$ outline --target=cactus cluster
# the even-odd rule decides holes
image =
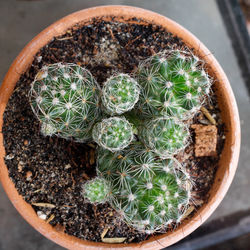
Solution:
[[[51,136],[55,134],[66,139],[73,138],[77,141],[84,142],[91,139],[91,128],[100,116],[99,100],[100,98],[100,88],[99,86],[89,71],[75,64],[63,64],[59,63],[43,67],[36,76],[34,81],[31,86],[30,94],[30,99],[31,107],[34,113],[41,122],[41,132],[46,136]]]
[[[87,201],[93,203],[100,203],[108,201],[123,217],[128,224],[144,232],[151,233],[173,223],[178,223],[182,220],[191,199],[192,180],[180,163],[175,159],[175,155],[186,147],[190,138],[187,119],[190,119],[201,106],[210,91],[211,81],[205,71],[202,61],[191,53],[178,50],[169,50],[155,55],[140,63],[138,69],[133,78],[126,74],[118,74],[109,78],[103,85],[102,90],[89,71],[77,65],[71,64],[56,64],[45,67],[38,73],[31,87],[30,100],[32,109],[41,122],[41,132],[46,136],[56,135],[66,138],[71,138],[81,142],[92,140],[98,144],[97,155],[97,177],[83,184],[83,194]]]
[[[148,118],[162,116],[170,116],[179,118],[180,120],[184,120],[190,118],[199,110],[207,95],[210,93],[211,81],[208,76],[203,67],[203,62],[198,58],[189,52],[177,50],[170,50],[154,55],[139,65],[137,74],[138,76],[138,81],[142,88],[141,96],[138,105],[138,109],[142,116]]]
[[[174,222],[179,223],[188,206],[191,196],[190,192],[191,184],[190,176],[187,173],[174,158],[162,159],[158,158],[156,154],[150,150],[146,150],[142,144],[132,144],[127,148],[114,154],[107,150],[103,149],[99,149],[98,154],[98,164],[97,171],[99,177],[110,183],[112,191],[109,198],[113,207],[123,215],[124,219],[128,224],[146,232],[153,232]]]

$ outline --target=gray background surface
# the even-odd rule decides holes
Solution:
[[[250,117],[249,98],[240,71],[237,61],[215,0],[153,0],[108,0],[104,1],[98,0],[47,0],[29,1],[21,0],[17,1],[13,0],[0,0],[0,80],[1,82],[11,63],[25,45],[28,42],[36,35],[50,24],[64,16],[78,10],[98,5],[113,4],[120,4],[136,6],[155,11],[168,17],[179,23],[188,29],[202,41],[215,56],[222,66],[228,77],[236,97],[240,113],[242,130],[242,142],[239,166],[233,182],[226,196],[220,205],[208,221],[216,220],[218,218],[240,211],[250,209],[250,199],[249,195],[250,185],[250,166],[249,162],[250,148],[250,142],[249,138],[250,132]],[[14,250],[18,249],[33,250],[37,250],[62,249],[39,234],[23,220],[14,208],[6,196],[0,185],[0,250]]]

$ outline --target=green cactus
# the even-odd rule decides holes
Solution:
[[[96,178],[93,179],[84,183],[83,188],[83,194],[86,199],[91,203],[103,203],[107,201],[110,197],[110,192],[111,192],[109,184],[105,179],[96,177]]]
[[[139,131],[139,137],[141,141],[145,144],[145,146],[149,148],[157,154],[162,158],[166,158],[170,157],[186,147],[190,136],[188,130],[187,126],[183,123],[173,118],[167,117],[161,117],[145,122],[144,123]]]
[[[141,115],[150,119],[153,117],[168,116],[172,116],[183,120],[191,118],[197,110],[199,110],[206,97],[209,93],[211,85],[211,81],[205,71],[202,61],[191,53],[185,51],[175,50],[169,50],[155,55],[146,60],[139,65],[137,74],[138,76],[138,82],[142,87],[141,95],[137,107]]]
[[[118,74],[120,75],[113,76],[107,80],[104,84],[102,91],[102,102],[105,109],[105,112],[111,115],[119,115],[132,109],[139,98],[140,89],[138,83],[132,78],[129,75],[125,74]]]
[[[121,152],[117,152],[114,154],[109,151],[100,148],[98,153],[97,164],[98,175],[108,181],[111,185],[113,198],[110,202],[114,209],[121,213],[126,222],[141,231],[152,233],[174,222],[179,223],[187,208],[190,200],[192,183],[190,177],[175,159],[168,159],[164,160],[160,159],[151,151],[147,150],[140,144],[133,144]]]
[[[100,146],[109,150],[113,152],[121,150],[128,146],[133,139],[133,129],[131,125],[125,118],[121,117],[111,117],[107,119],[104,119],[93,127],[92,136],[94,141]]]
[[[74,64],[63,64],[59,63],[43,67],[41,71],[38,72],[33,83],[32,83],[29,95],[32,110],[42,124],[41,129],[42,134],[46,136],[56,135],[68,139],[73,137],[76,141],[83,142],[89,140],[91,137],[91,128],[100,116],[99,100],[100,88],[88,70]]]

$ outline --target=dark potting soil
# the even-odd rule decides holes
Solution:
[[[182,49],[184,45],[182,41],[159,26],[142,24],[128,24],[112,21],[93,20],[91,25],[77,25],[60,37],[55,38],[38,52],[31,66],[20,78],[5,110],[3,131],[6,153],[5,162],[9,170],[9,174],[17,189],[27,202],[31,204],[41,219],[45,220],[57,229],[80,238],[95,241],[101,241],[101,233],[108,227],[105,237],[125,237],[127,242],[139,242],[144,240],[149,236],[137,231],[123,222],[118,214],[107,203],[95,206],[85,202],[81,190],[83,183],[87,180],[95,176],[95,144],[82,144],[55,137],[45,137],[40,134],[39,122],[33,114],[29,104],[28,95],[30,85],[39,69],[44,65],[60,62],[75,63],[88,68],[101,85],[113,72],[120,72],[131,73],[138,65],[139,61],[147,58],[153,54],[165,49],[174,48]],[[213,94],[206,106],[217,122],[218,133],[217,150],[218,155],[214,157],[194,157],[194,141],[189,145],[183,154],[179,154],[177,158],[186,166],[194,181],[194,186],[192,192],[193,201],[189,210],[190,216],[208,200],[208,192],[213,182],[218,160],[223,147],[224,137],[224,130],[215,96]],[[194,119],[193,123],[209,124],[208,120],[199,112]],[[162,231],[173,230],[177,225],[172,225]]]

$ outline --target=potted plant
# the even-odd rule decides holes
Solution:
[[[60,20],[43,31],[27,45],[13,63],[5,78],[0,90],[1,110],[1,159],[0,178],[7,195],[21,215],[36,229],[50,239],[67,248],[73,249],[102,248],[146,248],[157,249],[171,245],[192,232],[209,217],[224,197],[233,178],[237,165],[240,143],[240,130],[237,106],[229,83],[221,67],[203,44],[184,28],[163,16],[142,9],[125,6],[103,6],[76,12]],[[120,166],[133,173],[123,175]],[[91,142],[91,136],[99,146],[96,157],[96,145]],[[75,95],[79,79],[81,83],[80,90]],[[71,112],[73,105],[77,105],[75,112]],[[171,201],[165,199],[166,190]],[[190,90],[190,83],[197,87]],[[152,189],[156,182],[158,186],[156,190]],[[158,76],[151,86],[152,78]],[[212,82],[212,92],[208,91]],[[163,79],[164,89],[160,87]],[[151,195],[144,195],[147,190]],[[188,139],[190,144],[186,147]]]

